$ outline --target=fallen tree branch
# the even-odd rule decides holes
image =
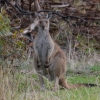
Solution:
[[[52,8],[59,8],[68,7],[70,5],[68,4],[66,5],[51,5]]]
[[[23,35],[27,35],[26,34],[33,31],[37,25],[38,23],[38,19],[36,18],[33,23],[29,26],[23,31]]]

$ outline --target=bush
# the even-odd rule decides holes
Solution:
[[[3,34],[7,34],[5,33],[9,32],[10,28],[10,22],[9,18],[6,17],[1,14],[3,13],[0,13],[0,35]]]

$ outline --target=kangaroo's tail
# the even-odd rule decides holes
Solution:
[[[100,86],[99,86],[95,84],[84,83],[74,84],[68,84],[64,78],[60,78],[59,82],[59,86],[60,85],[65,88],[68,89],[76,89],[82,87],[100,87]]]
[[[94,86],[98,87],[96,86],[100,87],[99,85],[88,83],[82,83],[83,86],[88,87],[96,87]]]

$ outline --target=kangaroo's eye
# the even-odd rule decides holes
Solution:
[[[41,24],[41,20],[39,23]]]
[[[48,21],[45,22],[48,23]]]

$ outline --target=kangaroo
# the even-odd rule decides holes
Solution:
[[[54,82],[54,86],[53,90],[56,91],[59,89],[59,85],[60,85],[65,88],[67,89],[78,88],[84,86],[88,87],[93,86],[98,86],[94,84],[76,84],[72,85],[67,83],[64,76],[65,76],[67,65],[66,67],[67,62],[66,61],[66,57],[65,53],[61,49],[53,40],[50,35],[49,30],[49,26],[50,24],[49,19],[50,19],[52,15],[50,13],[45,17],[47,18],[40,18],[39,14],[38,16],[37,14],[38,20],[38,32],[34,40],[34,65],[37,72],[38,72],[40,83],[41,88],[43,89],[45,88],[44,84],[43,75],[44,75],[49,72],[51,79],[52,80],[53,78]],[[47,69],[48,67],[48,71],[47,73]]]

